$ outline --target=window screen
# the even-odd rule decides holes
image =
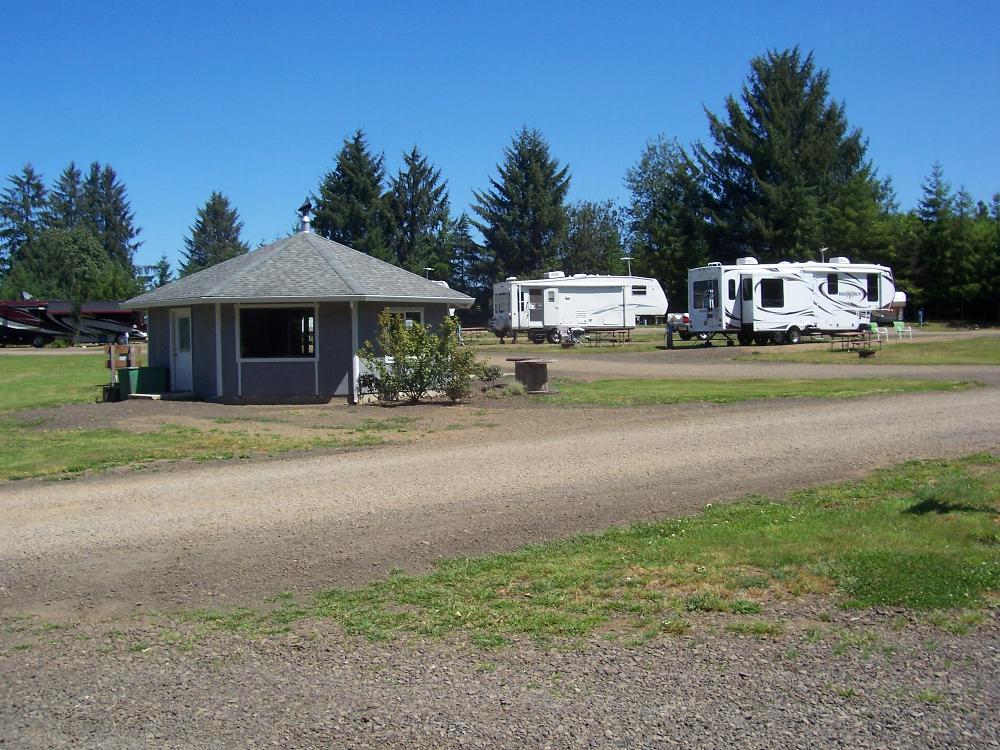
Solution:
[[[834,273],[827,275],[827,291],[829,295],[834,295],[838,293],[839,289],[839,276]]]
[[[315,323],[313,310],[309,308],[242,308],[240,312],[240,349],[242,358],[311,358],[315,356]]]
[[[767,308],[780,308],[784,307],[783,279],[761,279],[761,306]]]
[[[867,294],[869,302],[875,303],[879,302],[879,274],[867,274]]]

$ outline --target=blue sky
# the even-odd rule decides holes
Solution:
[[[228,195],[245,221],[244,237],[252,246],[285,235],[294,224],[294,210],[330,168],[345,136],[361,126],[392,172],[399,168],[401,152],[416,144],[447,178],[456,215],[472,201],[472,190],[485,188],[511,136],[524,125],[540,129],[572,175],[571,200],[628,200],[622,178],[649,139],[661,133],[687,144],[708,136],[703,106],[715,111],[744,83],[752,56],[798,44],[831,73],[831,95],[846,104],[847,117],[869,138],[869,154],[882,175],[892,175],[903,209],[917,205],[921,182],[938,160],[950,182],[984,201],[1000,189],[1000,42],[1000,1],[979,2],[572,2],[198,3],[6,2],[0,14],[3,92],[0,96],[0,174],[4,179],[30,160],[51,184],[71,159],[83,167],[95,160],[112,165],[126,185],[144,241],[136,262],[153,263],[163,252],[175,264],[197,209],[214,189]]]

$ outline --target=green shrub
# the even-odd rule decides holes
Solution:
[[[466,397],[471,393],[474,380],[486,378],[488,374],[484,363],[478,360],[472,350],[463,347],[457,335],[458,325],[454,318],[446,317],[437,333],[426,325],[413,321],[406,322],[402,316],[384,310],[379,316],[379,331],[377,346],[366,340],[359,353],[369,372],[358,380],[362,390],[372,392],[381,403],[391,403],[404,398],[415,404],[424,399],[432,392],[440,392],[454,402]]]

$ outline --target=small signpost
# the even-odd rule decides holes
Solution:
[[[106,366],[109,370],[109,380],[108,385],[104,387],[104,401],[110,401],[117,400],[118,386],[118,369],[137,366],[139,361],[140,349],[139,345],[127,345],[109,344],[104,347],[106,355]]]

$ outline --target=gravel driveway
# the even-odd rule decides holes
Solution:
[[[144,649],[143,613],[180,607],[258,604],[270,594],[373,581],[392,567],[425,570],[439,557],[489,552],[631,521],[694,512],[705,504],[854,476],[907,459],[1000,450],[998,368],[951,368],[949,377],[980,380],[990,385],[967,391],[828,401],[797,400],[629,409],[564,409],[528,404],[471,407],[486,427],[439,433],[433,441],[365,450],[97,475],[68,482],[18,482],[0,486],[0,615],[29,614],[58,625],[41,644],[21,650],[19,628],[8,626],[0,636],[0,746],[177,747],[315,746],[376,747],[733,747],[983,747],[998,746],[1000,626],[995,618],[969,636],[953,636],[920,622],[900,626],[900,613],[826,614],[822,603],[766,614],[792,622],[789,634],[771,642],[740,638],[703,621],[691,637],[663,637],[635,649],[597,637],[571,650],[522,643],[492,654],[458,642],[415,641],[390,646],[358,642],[315,622],[298,636],[267,643],[216,634],[193,648]],[[581,372],[622,369],[624,364],[599,355],[602,364],[572,357]],[[816,371],[810,366],[747,364],[782,377]],[[843,647],[845,633],[864,634],[870,647]],[[943,368],[911,368],[926,376],[946,376]],[[633,356],[635,372],[658,365]]]

